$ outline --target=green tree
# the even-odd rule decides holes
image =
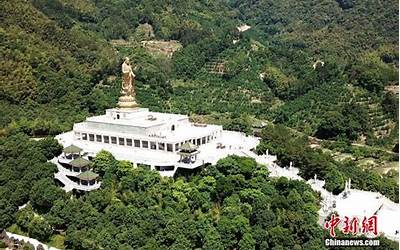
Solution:
[[[338,194],[343,191],[344,187],[345,177],[341,172],[336,169],[332,168],[333,169],[327,170],[325,177],[325,183],[326,181],[325,188],[329,191],[335,193],[333,194]]]
[[[106,173],[104,172],[110,171],[114,173],[117,167],[117,163],[115,159],[112,154],[104,150],[102,150],[96,154],[96,156],[93,161],[93,166],[96,171],[102,176]]]
[[[49,237],[52,233],[52,229],[48,222],[43,218],[41,217],[34,217],[28,226],[28,232],[30,237],[38,239],[40,241],[47,241]]]
[[[335,138],[340,135],[344,133],[348,124],[346,124],[345,117],[340,113],[336,111],[331,111],[326,114],[323,118],[323,120],[317,129],[317,131],[315,135],[319,138],[324,139],[330,139]]]
[[[127,161],[119,161],[117,165],[117,171],[116,173],[119,178],[120,178],[127,175],[127,173],[131,172],[133,169],[133,164],[131,162]]]
[[[255,249],[256,242],[255,241],[250,233],[246,233],[242,236],[244,237],[239,241],[239,249],[243,249],[250,250]]]
[[[22,230],[27,231],[30,224],[35,216],[31,206],[29,205],[26,206],[26,207],[18,211],[16,215],[16,222],[17,224]]]
[[[42,139],[37,142],[41,152],[48,160],[52,159],[52,158],[60,155],[63,147],[58,143],[58,141],[53,138],[49,137]]]
[[[278,247],[284,246],[289,247],[294,245],[294,242],[293,237],[289,230],[280,226],[276,226],[276,227],[270,229],[268,232],[270,236],[270,237],[269,241],[271,246]]]
[[[55,186],[55,185],[52,179],[50,179],[46,178],[38,181],[34,184],[30,193],[30,201],[33,207],[39,209],[46,211],[50,210],[50,209],[55,201],[64,195],[64,193],[59,187]]]
[[[224,249],[223,245],[221,243],[221,237],[217,230],[213,227],[211,227],[206,233],[203,248],[206,250],[220,250]]]
[[[1,213],[0,220],[0,225],[2,225],[2,227],[7,227],[11,225],[14,221],[15,217],[15,214],[17,210],[17,207],[12,204],[5,199],[0,199],[0,215]]]

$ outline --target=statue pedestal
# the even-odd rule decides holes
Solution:
[[[130,95],[127,95],[119,97],[118,102],[118,107],[121,108],[136,108],[140,106],[136,103],[135,97],[134,97]]]

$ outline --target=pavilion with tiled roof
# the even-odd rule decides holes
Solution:
[[[74,159],[81,156],[81,153],[83,150],[77,146],[76,146],[72,144],[71,145],[64,148],[62,152],[63,152],[65,157],[68,159]]]
[[[180,155],[180,159],[179,162],[183,162],[188,163],[195,162],[197,159],[197,154],[199,154],[198,147],[198,146],[190,142],[186,142],[180,146],[180,151],[179,149],[178,155]]]
[[[97,180],[99,176],[98,174],[93,172],[90,170],[83,172],[76,176],[79,180],[79,184],[82,185],[91,185],[96,184]]]
[[[70,162],[69,164],[72,168],[72,171],[77,172],[84,172],[88,170],[89,170],[91,163],[90,161],[84,158],[80,157],[78,157]]]

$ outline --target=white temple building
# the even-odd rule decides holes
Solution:
[[[98,175],[91,171],[90,159],[102,150],[110,151],[117,160],[129,160],[133,165],[148,168],[159,172],[161,176],[174,177],[178,171],[190,171],[208,164],[215,164],[218,160],[230,155],[248,156],[259,143],[259,138],[247,136],[243,133],[223,130],[222,126],[218,125],[200,124],[190,122],[188,116],[168,113],[152,112],[145,108],[140,108],[135,98],[135,76],[129,58],[125,58],[122,68],[122,88],[118,103],[118,108],[108,109],[104,115],[89,117],[83,122],[74,124],[72,131],[58,135],[56,139],[64,146],[64,154],[52,160],[59,168],[54,177],[64,185],[63,189],[67,191],[75,190],[90,191],[99,188],[101,184],[98,180]]]
[[[79,147],[90,156],[95,156],[98,151],[105,150],[111,152],[117,160],[128,160],[135,165],[139,164],[146,166],[151,169],[159,171],[162,176],[172,177],[180,169],[194,169],[207,164],[214,164],[220,159],[232,154],[246,156],[259,144],[259,137],[247,136],[243,133],[223,130],[221,125],[198,124],[190,122],[188,116],[184,115],[152,112],[145,108],[126,109],[115,108],[107,110],[105,115],[90,117],[83,122],[75,124],[72,131],[57,136],[58,141],[65,147],[72,145]]]

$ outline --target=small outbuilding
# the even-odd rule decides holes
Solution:
[[[76,146],[72,144],[71,145],[63,149],[63,151],[65,158],[70,159],[75,159],[81,156],[81,153],[83,150],[77,146]]]
[[[69,163],[69,164],[71,167],[73,172],[84,172],[88,170],[89,170],[91,163],[90,161],[81,157],[78,157]]]
[[[185,142],[187,143],[182,144],[179,150],[178,155],[180,155],[180,159],[179,162],[188,163],[194,163],[197,159],[197,154],[199,154],[198,147],[198,146],[190,142]]]
[[[79,174],[77,177],[79,181],[79,184],[82,185],[90,186],[96,184],[98,179],[99,175],[89,170]]]

